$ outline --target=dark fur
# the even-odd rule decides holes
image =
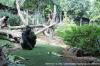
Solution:
[[[78,17],[74,18],[74,21],[79,22],[81,22],[83,24],[89,24],[90,20],[89,18],[83,17]]]
[[[22,37],[23,43],[21,45],[23,49],[31,50],[35,47],[36,41],[36,34],[35,36],[34,32],[31,32],[31,28],[28,26],[27,26],[25,31],[22,33]]]

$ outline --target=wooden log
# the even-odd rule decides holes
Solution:
[[[21,35],[19,34],[23,33],[17,30],[12,30],[2,29],[1,31],[0,29],[0,33],[5,34],[10,34],[15,37],[20,37]],[[51,27],[55,25],[57,23],[54,23],[50,25],[45,27],[45,28],[42,29],[34,33],[36,34],[36,35],[42,32]],[[9,28],[13,29],[18,29],[25,28],[25,26],[16,26],[12,27]],[[30,26],[33,27],[44,27],[42,26]],[[18,34],[20,35],[17,35]]]
[[[12,37],[12,38],[16,37],[20,38],[21,37],[21,33],[23,32],[16,30],[0,30],[0,34],[9,35],[13,36]]]
[[[9,26],[9,29],[22,29],[26,27],[25,25],[20,25],[22,26]],[[30,25],[31,28],[43,28],[45,26],[41,25]]]
[[[2,29],[1,31],[0,29],[0,33],[3,34],[10,34],[12,33],[8,30]]]
[[[7,36],[7,40],[12,41],[10,42],[15,42],[19,43],[20,41],[22,32],[18,30],[0,30],[0,35],[2,35]]]
[[[17,40],[19,42],[21,42],[21,39],[22,31],[16,30],[12,30],[2,29],[1,31],[0,29],[0,33],[3,34],[9,35],[13,37],[12,38],[16,41]],[[36,34],[36,35],[40,33],[53,26],[57,24],[55,23],[54,23],[50,25],[45,27],[45,28],[42,29],[34,33]],[[20,28],[24,28],[26,26],[17,26],[12,28],[17,28],[15,29]],[[10,40],[10,39],[9,38],[9,40]]]
[[[70,56],[65,56],[65,57],[68,62],[77,63],[84,63],[82,64],[87,63],[85,64],[91,63],[91,64],[95,63],[99,63],[100,65],[100,60],[98,58],[92,57],[82,57]]]
[[[45,27],[45,28],[42,29],[34,33],[36,34],[36,35],[40,33],[53,26],[57,24],[58,23],[54,23],[50,25]]]
[[[9,34],[14,35],[12,34],[16,33],[17,34],[16,32],[18,31],[16,30],[15,31],[14,33],[14,31],[14,30],[12,30],[2,29],[1,31],[0,29],[0,33]],[[38,34],[51,27],[57,24],[55,23],[52,24],[48,26],[47,26],[44,28],[34,33],[37,34]],[[15,26],[11,27],[11,26],[8,28],[12,29],[19,29],[24,28],[26,27],[23,25],[21,26]],[[31,25],[31,27],[43,27],[45,26],[39,25],[41,26],[35,26]],[[20,32],[19,30],[18,32]]]

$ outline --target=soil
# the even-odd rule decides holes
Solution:
[[[41,41],[46,43],[49,44],[56,46],[59,46],[64,48],[68,47],[60,37],[55,36],[51,38],[43,35],[44,34],[40,34],[39,36],[38,34],[38,38],[37,41]]]

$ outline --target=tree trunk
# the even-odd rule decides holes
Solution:
[[[27,23],[24,17],[21,13],[19,4],[18,1],[20,0],[16,0],[16,7],[18,11],[18,15],[19,15],[24,25],[27,25]]]

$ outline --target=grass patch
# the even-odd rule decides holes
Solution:
[[[62,58],[52,53],[55,53],[60,54],[62,52],[62,48],[60,47],[54,46],[49,44],[37,43],[35,48],[32,50],[17,50],[10,53],[13,55],[15,55],[24,57],[25,59],[29,59],[24,61],[24,62],[26,66],[56,66],[51,64],[52,65],[46,65],[46,63],[60,63],[63,61],[61,60]],[[0,39],[0,45],[11,44],[12,44],[12,43],[6,40]]]
[[[13,54],[15,54],[23,57],[27,59],[30,59],[23,62],[27,65],[25,66],[49,66],[45,64],[48,63],[61,63],[61,58],[60,57],[53,54],[51,53],[60,53],[62,50],[62,48],[58,47],[52,46],[48,44],[45,45],[37,44],[35,48],[32,50],[18,50],[12,53]],[[51,66],[55,66],[53,65],[48,65]]]
[[[11,44],[11,42],[7,40],[1,39],[0,40],[0,46],[8,44]]]

